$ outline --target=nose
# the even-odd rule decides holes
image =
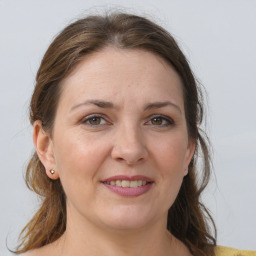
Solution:
[[[140,128],[128,126],[130,127],[124,126],[119,128],[115,135],[115,138],[113,138],[113,146],[111,154],[112,158],[118,161],[124,162],[129,165],[133,165],[143,161],[147,158],[148,154],[148,151],[146,147],[145,142],[141,133],[139,129]]]

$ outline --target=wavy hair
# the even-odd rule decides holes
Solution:
[[[32,125],[36,120],[41,120],[44,129],[51,135],[55,117],[57,104],[61,93],[60,82],[67,76],[86,55],[98,51],[108,46],[112,46],[122,49],[141,49],[151,52],[160,56],[176,70],[183,82],[183,93],[185,108],[185,114],[189,137],[196,141],[196,150],[189,167],[188,175],[184,179],[178,195],[168,214],[167,229],[187,246],[194,256],[214,256],[214,251],[216,244],[216,230],[214,222],[209,212],[199,199],[210,178],[211,166],[208,138],[200,128],[203,118],[203,105],[201,89],[194,76],[184,55],[172,35],[160,26],[144,17],[123,13],[113,13],[102,16],[98,15],[85,17],[74,22],[61,31],[50,45],[43,58],[36,77],[36,83],[30,106],[30,120]],[[42,199],[40,207],[33,217],[21,232],[19,245],[16,250],[17,254],[23,253],[31,249],[39,248],[56,240],[63,234],[66,228],[66,204],[65,195],[60,180],[52,180],[47,177],[45,169],[35,152],[28,165],[26,173],[26,183],[28,187],[39,195]],[[202,172],[198,173],[198,166],[199,152],[202,164]]]

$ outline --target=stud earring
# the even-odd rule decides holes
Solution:
[[[53,176],[55,174],[55,170],[51,169],[53,170],[50,170],[50,172]]]

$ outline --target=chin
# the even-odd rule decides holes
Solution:
[[[139,229],[144,227],[150,224],[155,218],[152,213],[152,209],[147,211],[146,209],[138,209],[137,207],[125,206],[121,207],[119,207],[113,211],[113,209],[110,211],[105,211],[104,214],[104,219],[102,219],[102,220],[106,226],[113,229],[120,230],[130,230]]]

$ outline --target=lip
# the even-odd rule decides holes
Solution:
[[[140,175],[130,176],[120,175],[116,175],[118,176],[113,176],[103,180],[102,183],[102,184],[112,192],[120,196],[127,197],[137,197],[142,195],[149,191],[152,188],[154,181],[148,177]],[[140,180],[148,182],[150,182],[145,185],[140,186],[136,187],[121,187],[113,185],[108,184],[105,182],[112,181],[116,181],[119,180],[127,180],[129,181]]]
[[[112,181],[121,180],[127,180],[129,181],[140,180],[148,182],[153,182],[153,180],[148,177],[141,175],[130,176],[122,175],[115,175],[117,176],[113,176],[106,179],[102,180],[102,182]]]

